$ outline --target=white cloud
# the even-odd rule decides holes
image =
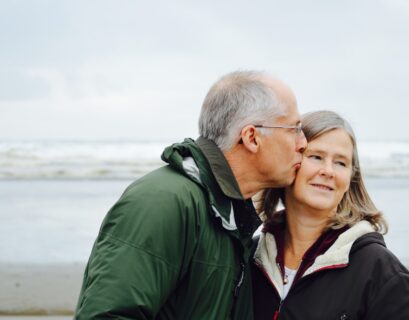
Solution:
[[[43,0],[38,8],[19,8],[10,5],[1,16],[4,25],[0,35],[3,45],[0,55],[0,67],[9,73],[0,73],[0,84],[7,88],[7,93],[0,94],[0,137],[45,137],[48,133],[56,139],[74,136],[85,139],[141,136],[147,134],[155,139],[169,138],[196,134],[196,125],[201,103],[209,87],[222,74],[237,69],[255,69],[268,71],[292,85],[298,98],[301,113],[316,108],[334,108],[356,122],[357,130],[362,137],[376,140],[381,134],[378,129],[381,122],[385,129],[381,135],[399,139],[409,139],[409,134],[402,131],[406,124],[408,98],[406,86],[409,81],[409,44],[406,39],[409,29],[407,11],[397,9],[405,5],[405,1],[355,1],[335,2],[321,1],[310,3],[295,0],[281,3],[257,1],[251,5],[243,1],[227,3],[206,2],[198,4],[161,2],[154,4],[131,1],[115,2],[75,2],[62,1],[58,6]],[[17,29],[23,18],[26,30]]]

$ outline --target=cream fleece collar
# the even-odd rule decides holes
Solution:
[[[349,264],[349,253],[354,242],[360,237],[368,233],[374,232],[373,226],[367,221],[361,221],[356,224],[341,234],[329,249],[323,254],[318,256],[313,263],[302,276],[303,277],[319,270],[330,267],[343,266]],[[274,236],[270,233],[261,233],[257,248],[254,255],[254,259],[257,265],[262,268],[270,280],[277,290],[280,296],[282,296],[283,288],[283,282],[280,269],[276,262],[277,252],[277,246]]]

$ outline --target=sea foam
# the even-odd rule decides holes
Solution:
[[[166,164],[160,160],[160,156],[164,148],[172,143],[160,142],[154,142],[118,141],[112,142],[95,141],[0,141],[0,179],[99,179],[133,179]],[[366,176],[379,177],[409,177],[409,142],[396,142],[360,142],[358,146],[362,170]]]

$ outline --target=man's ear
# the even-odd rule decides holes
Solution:
[[[260,139],[259,133],[256,128],[252,125],[247,125],[242,129],[241,134],[241,139],[243,146],[244,147],[249,151],[253,153],[257,152],[259,148],[261,140]]]

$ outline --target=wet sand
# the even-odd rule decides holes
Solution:
[[[68,320],[74,318],[71,316],[44,316],[46,315],[38,316],[1,316],[0,314],[0,320]]]
[[[38,265],[18,265],[6,264],[0,266],[0,277],[1,281],[0,296],[0,316],[23,315],[37,315],[43,317],[46,315],[59,315],[72,316],[80,290],[85,265],[81,264],[60,264]]]

